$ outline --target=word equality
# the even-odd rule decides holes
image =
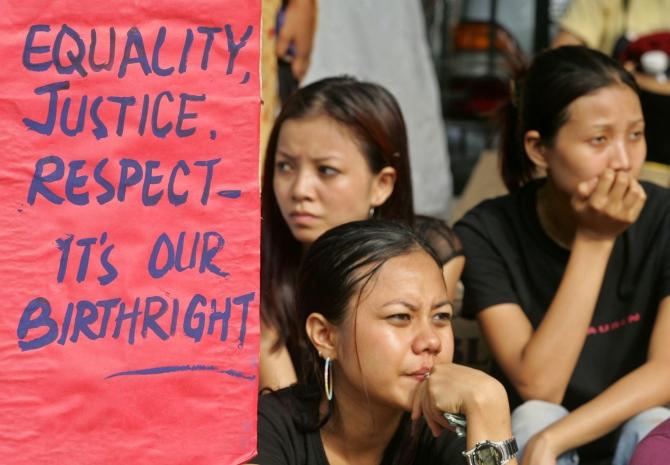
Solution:
[[[249,24],[237,42],[231,24],[227,24],[223,27],[196,27],[197,37],[192,28],[187,28],[183,34],[171,36],[173,42],[178,41],[180,50],[178,63],[172,63],[166,66],[162,52],[168,34],[166,26],[160,27],[149,55],[141,30],[135,27],[128,29],[123,40],[123,55],[117,63],[116,56],[117,39],[115,28],[110,26],[103,53],[98,42],[98,30],[91,29],[88,45],[84,40],[80,32],[64,24],[54,38],[50,25],[36,24],[31,26],[25,40],[22,61],[25,68],[34,72],[44,72],[53,67],[58,74],[67,75],[76,73],[85,78],[90,72],[116,71],[118,78],[125,78],[129,65],[138,65],[145,75],[170,76],[176,71],[181,74],[187,72],[190,54],[196,37],[203,41],[200,65],[201,70],[207,70],[211,50],[217,35],[225,31],[228,58],[226,74],[232,74],[236,57],[247,42],[253,31],[253,27]]]
[[[117,35],[115,27],[110,27],[104,39],[99,39],[98,31],[94,27],[88,36],[64,24],[56,34],[48,24],[31,25],[26,37],[22,58],[23,67],[32,72],[45,72],[53,69],[59,75],[78,75],[84,79],[92,73],[113,72],[119,79],[138,75],[131,70],[137,70],[145,75],[164,77],[188,72],[191,53],[198,53],[199,69],[207,71],[212,51],[218,37],[225,33],[227,56],[226,75],[233,74],[236,59],[252,35],[253,26],[248,25],[238,38],[229,23],[222,27],[199,27],[175,34],[162,25],[150,45],[138,28],[132,27],[125,32],[121,59],[117,58]],[[194,124],[199,114],[193,109],[207,100],[204,93],[177,92],[163,88],[151,94],[125,95],[83,95],[72,88],[69,80],[60,80],[35,87],[35,95],[46,97],[46,116],[41,118],[24,118],[23,123],[30,130],[49,137],[57,128],[64,136],[75,137],[90,127],[90,132],[99,140],[108,137],[110,130],[114,130],[117,136],[122,137],[127,124],[133,123],[132,130],[141,136],[148,134],[162,139],[172,133],[181,138],[194,135],[197,129]],[[241,83],[248,82],[250,74],[247,70]],[[211,127],[210,138],[215,139],[216,131]],[[163,48],[169,38],[169,47]]]

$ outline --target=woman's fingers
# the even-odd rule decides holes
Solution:
[[[284,14],[283,26],[278,32],[276,44],[276,52],[278,57],[286,61],[291,63],[292,74],[300,82],[306,73],[309,66],[316,24],[316,9],[314,0],[290,0]]]
[[[635,183],[629,190],[623,201],[623,203],[628,214],[628,221],[631,223],[635,222],[639,216],[646,202],[647,196],[641,185],[636,180]]]
[[[609,203],[612,205],[617,205],[620,209],[623,204],[623,200],[627,193],[634,180],[628,173],[624,172],[617,172],[615,178],[613,182],[611,190],[609,194]]]
[[[611,189],[615,179],[615,174],[612,170],[608,169],[600,176],[593,192],[589,198],[589,205],[596,210],[601,210],[606,206]]]
[[[423,390],[425,390],[425,382],[420,382],[415,391],[412,403],[412,409],[411,418],[413,421],[418,420],[421,416],[423,412],[422,407]]]
[[[579,185],[572,200],[572,204],[578,219],[578,226],[583,231],[594,237],[604,238],[613,238],[620,234],[636,221],[646,201],[646,194],[636,179],[627,172],[623,171],[615,172],[609,168],[598,179],[590,194],[586,195],[590,181],[584,182]]]

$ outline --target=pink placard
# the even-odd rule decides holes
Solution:
[[[237,464],[253,456],[256,443],[256,424],[259,282],[259,220],[258,153],[260,0],[83,1],[0,0],[2,39],[0,43],[0,258],[0,284],[3,306],[0,317],[0,463],[7,464]]]

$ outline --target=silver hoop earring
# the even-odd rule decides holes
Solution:
[[[332,363],[330,357],[325,358],[324,371],[324,384],[326,396],[329,402],[333,397],[333,391],[332,368]]]
[[[370,207],[369,212],[369,219],[373,218],[375,215],[375,207]]]

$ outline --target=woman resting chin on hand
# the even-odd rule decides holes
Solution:
[[[258,456],[251,461],[262,465],[419,464],[462,464],[464,454],[469,464],[491,465],[516,464],[516,443],[512,437],[507,396],[502,385],[484,373],[452,363],[454,343],[451,325],[452,311],[439,260],[432,249],[407,226],[381,220],[368,220],[342,225],[330,230],[317,239],[307,252],[299,272],[296,298],[303,331],[297,344],[303,348],[307,362],[300,383],[259,397]],[[460,437],[453,431],[462,419],[467,419],[466,437]]]

